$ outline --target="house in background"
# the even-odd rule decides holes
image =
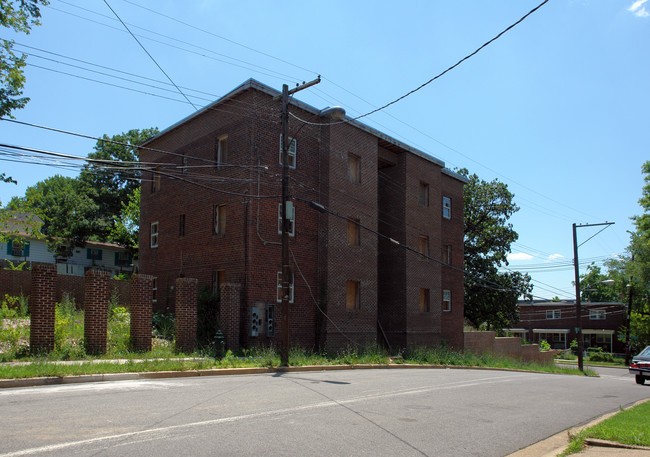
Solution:
[[[72,256],[67,258],[58,256],[48,249],[47,242],[43,239],[38,239],[30,235],[25,226],[26,215],[18,215],[9,219],[5,228],[5,232],[10,239],[5,242],[0,243],[0,262],[6,266],[9,261],[15,265],[25,262],[29,265],[38,264],[56,264],[58,274],[79,275],[84,275],[86,270],[93,268],[110,271],[112,275],[123,273],[130,273],[134,271],[133,259],[123,247],[114,244],[88,241],[84,247],[77,247],[72,250]]]
[[[518,302],[520,319],[518,323],[514,323],[511,328],[505,330],[513,336],[519,336],[531,343],[538,343],[542,340],[546,340],[553,349],[568,349],[572,340],[576,338],[576,314],[575,301],[562,301],[558,302],[536,300]],[[585,349],[592,347],[601,347],[605,352],[620,353],[625,353],[624,343],[618,340],[618,335],[626,323],[626,317],[627,309],[625,304],[611,302],[603,303],[581,302],[582,314],[581,322]]]
[[[397,347],[446,343],[456,347],[463,347],[463,187],[467,180],[446,168],[443,162],[353,119],[335,123],[321,116],[322,111],[292,98],[290,102],[288,163],[290,184],[288,207],[291,268],[289,321],[291,345],[332,349],[376,343]],[[155,276],[155,309],[174,309],[174,279],[184,276],[198,279],[199,285],[217,291],[224,282],[241,285],[240,309],[232,319],[242,345],[280,344],[281,327],[281,179],[282,171],[279,92],[251,79],[228,94],[158,134],[141,147],[142,177],[139,260],[141,273]]]

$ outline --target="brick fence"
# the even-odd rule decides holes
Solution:
[[[464,351],[473,352],[479,354],[486,352],[502,355],[517,359],[544,364],[552,364],[554,360],[553,351],[539,351],[539,345],[535,344],[523,345],[520,337],[496,337],[495,331],[487,331],[481,332],[478,331],[474,332],[464,332]]]
[[[31,271],[27,270],[18,271],[8,270],[0,270],[0,297],[4,297],[5,294],[16,296],[23,295],[28,296],[32,295],[32,276]],[[55,282],[55,301],[60,302],[65,294],[69,297],[74,299],[78,308],[83,309],[84,305],[85,287],[85,277],[76,275],[57,274]],[[110,279],[110,288],[111,294],[116,291],[120,305],[128,308],[130,300],[130,281]],[[56,270],[55,264],[50,264]],[[39,264],[35,264],[32,268],[34,268]],[[47,264],[40,264],[42,266]]]

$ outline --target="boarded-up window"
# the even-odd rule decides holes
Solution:
[[[353,183],[361,183],[361,158],[353,154],[348,154],[348,180]]]
[[[423,260],[427,260],[429,256],[429,237],[425,235],[420,235],[419,238],[418,250],[422,257],[420,258]]]
[[[359,281],[346,281],[346,310],[351,311],[360,310],[360,285]]]
[[[360,220],[357,218],[348,218],[347,225],[347,241],[350,246],[360,246]]]
[[[430,312],[430,302],[429,289],[421,288],[420,291],[419,303],[420,311],[423,312]]]
[[[424,182],[420,182],[419,189],[419,203],[421,206],[428,207],[429,205],[429,186],[428,184]]]

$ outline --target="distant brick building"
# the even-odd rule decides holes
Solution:
[[[509,333],[522,338],[532,343],[538,343],[542,340],[546,340],[554,349],[568,349],[572,340],[576,338],[576,310],[574,301],[564,301],[556,302],[536,300],[532,302],[526,301],[519,301],[519,310],[520,318],[519,323],[513,324],[513,328],[507,329]],[[624,343],[618,340],[618,335],[626,323],[626,305],[621,303],[581,302],[582,314],[581,323],[585,349],[592,347],[601,347],[605,352],[624,353],[625,349]]]
[[[290,247],[293,273],[290,306],[290,340],[293,345],[334,349],[354,344],[388,344],[392,347],[446,343],[463,348],[463,185],[467,180],[444,167],[445,163],[354,120],[336,124],[320,116],[319,110],[292,98],[290,105],[289,129],[291,140],[289,158],[291,226]],[[223,329],[239,328],[236,340],[243,346],[280,343],[281,246],[280,201],[282,168],[280,150],[280,101],[273,98],[280,93],[251,79],[227,95],[167,129],[143,145],[139,155],[144,169],[142,182],[139,259],[141,273],[155,276],[155,309],[173,309],[173,289],[176,277],[198,278],[199,284],[219,291],[221,284],[239,284],[239,316],[222,312]],[[319,213],[309,202],[320,204],[328,210]]]

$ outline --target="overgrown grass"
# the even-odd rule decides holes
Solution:
[[[591,438],[612,441],[630,445],[650,446],[650,421],[647,420],[650,416],[650,402],[646,402],[631,408],[620,412],[608,419],[594,426],[584,430],[574,436],[568,448],[562,455],[564,456],[580,452],[584,449],[586,439]]]
[[[202,352],[187,354],[174,352],[173,344],[163,340],[153,340],[163,342],[164,347],[156,347],[148,353],[121,352],[117,353],[120,359],[127,359],[126,363],[103,362],[102,359],[80,361],[73,365],[58,363],[49,357],[40,359],[30,358],[31,363],[25,366],[4,364],[0,365],[0,378],[25,378],[32,377],[155,371],[179,371],[206,369],[259,367],[276,368],[280,366],[280,353],[273,348],[257,348],[245,350],[237,354],[229,351],[221,358],[202,357]],[[526,363],[501,357],[463,353],[444,348],[420,348],[407,351],[393,363],[422,364],[436,366],[459,366],[488,367],[529,370],[552,373],[581,374],[576,369]],[[334,353],[316,352],[294,347],[290,353],[290,366],[325,365],[388,365],[392,359],[386,351],[378,348],[369,347],[365,348],[350,348]],[[593,371],[585,375],[596,375]]]

